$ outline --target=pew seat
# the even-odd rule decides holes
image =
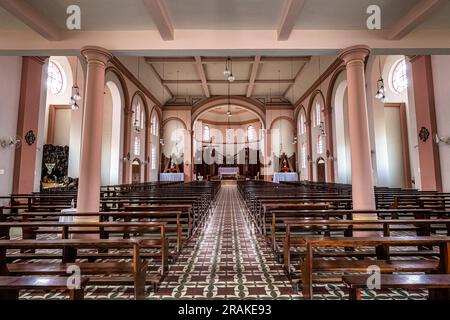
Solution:
[[[417,289],[450,289],[450,274],[438,274],[416,275],[383,275],[380,276],[380,290],[393,289],[404,289],[408,290]],[[369,275],[357,275],[353,276],[344,276],[343,279],[344,284],[349,288],[349,300],[361,300],[361,290],[367,288],[367,286]],[[430,299],[439,299],[439,296],[430,294]]]
[[[89,280],[88,278],[80,278],[80,288],[69,289],[67,285],[69,278],[67,277],[53,277],[31,276],[0,276],[0,300],[6,299],[11,300],[18,300],[20,290],[33,290],[56,291],[63,291],[69,293],[70,300],[84,300],[84,290]]]

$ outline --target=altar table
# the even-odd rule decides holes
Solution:
[[[297,173],[292,172],[288,173],[278,172],[273,174],[273,181],[274,183],[287,182],[295,182],[299,181],[299,178]]]

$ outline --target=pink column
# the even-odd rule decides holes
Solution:
[[[41,99],[43,71],[44,65],[48,57],[24,57],[23,60],[18,120],[17,127],[17,135],[22,141],[20,148],[16,149],[15,156],[13,182],[13,193],[30,193],[34,191],[35,166],[36,158],[36,140],[31,145],[25,141],[26,135],[33,136],[38,137],[39,115]]]
[[[367,108],[366,82],[364,70],[366,57],[370,54],[370,49],[365,46],[357,46],[344,49],[340,57],[346,64],[348,87],[349,127],[351,154],[352,186],[353,192],[353,208],[356,210],[371,210],[376,208],[375,202],[370,143],[369,134],[369,126]]]
[[[107,63],[113,56],[103,48],[93,47],[85,47],[81,51],[87,62],[87,70],[85,100],[85,109],[83,129],[81,158],[80,167],[80,176],[78,192],[78,205],[77,210],[80,212],[98,212],[99,208],[100,200],[101,162],[102,136],[102,129],[105,83],[105,71]]]
[[[434,138],[437,132],[437,127],[435,107],[433,77],[431,60],[431,56],[415,56],[410,59],[412,66],[413,82],[415,105],[416,118],[418,133],[428,131],[429,135],[427,141],[419,140],[419,154],[421,182],[422,190],[427,191],[442,191],[442,184],[439,149],[438,145],[434,142]]]

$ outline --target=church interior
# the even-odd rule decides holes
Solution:
[[[323,0],[255,0],[233,1],[171,0],[83,1],[48,0],[0,0],[0,291],[0,300],[150,300],[185,299],[302,300],[450,300],[450,167],[446,163],[450,155],[450,2],[430,0],[337,1]],[[372,3],[381,11],[382,30],[366,29]],[[81,29],[67,29],[77,18],[80,13]]]

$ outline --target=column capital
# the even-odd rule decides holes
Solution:
[[[364,61],[366,58],[371,52],[371,51],[370,47],[363,45],[359,45],[357,46],[353,46],[345,49],[340,52],[339,58],[341,59],[347,64],[353,61]]]
[[[103,64],[106,68],[106,64],[112,59],[113,55],[107,50],[103,48],[94,46],[86,46],[81,49],[81,53],[86,59],[88,63],[98,63]]]

